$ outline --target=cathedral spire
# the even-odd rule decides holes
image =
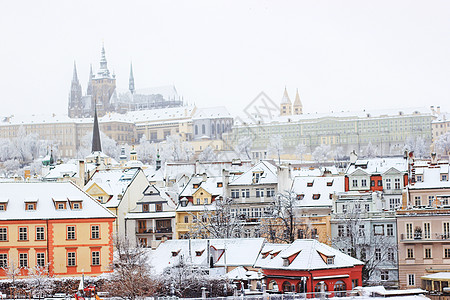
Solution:
[[[78,79],[77,73],[76,62],[74,61],[73,77],[72,81],[73,83],[77,83],[79,82]]]
[[[110,77],[110,73],[107,67],[107,63],[105,51],[104,44],[102,46],[100,64],[100,68],[98,72],[98,75],[102,77]]]
[[[299,115],[303,113],[302,110],[303,108],[302,103],[299,96],[298,89],[296,91],[296,95],[295,100],[293,104],[294,113],[295,115]]]
[[[132,63],[130,63],[130,70],[129,85],[129,89],[132,94],[134,94],[135,90],[134,79],[133,72]]]
[[[92,84],[92,80],[94,76],[93,77],[92,64],[90,64],[90,71],[88,83],[87,88],[87,93],[85,94],[90,95],[92,95],[92,91],[93,89]]]
[[[94,122],[93,131],[92,148],[92,152],[101,152],[101,144],[99,128],[97,114],[97,106],[95,102],[94,111]]]

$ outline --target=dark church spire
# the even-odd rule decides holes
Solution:
[[[76,62],[74,61],[73,77],[72,82],[73,83],[79,84],[77,83],[79,83],[78,79],[76,66]]]
[[[135,90],[134,80],[132,64],[131,62],[130,66],[130,70],[129,85],[129,89],[132,94],[134,94]]]
[[[96,104],[95,102],[94,115],[94,122],[93,131],[92,148],[92,152],[101,152],[101,144],[99,128],[97,114]]]
[[[101,57],[100,64],[100,68],[98,72],[99,77],[105,78],[109,78],[110,77],[110,73],[107,66],[107,62],[106,57],[104,45],[102,45]]]

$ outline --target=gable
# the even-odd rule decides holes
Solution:
[[[387,170],[387,171],[382,174],[383,176],[388,175],[400,175],[403,173],[401,172],[395,168],[393,167],[391,167],[391,168]]]
[[[351,172],[350,176],[368,176],[370,175],[366,172],[360,169],[355,170],[352,174]]]
[[[196,192],[193,193],[193,197],[195,198],[200,196],[200,198],[209,197],[211,197],[211,194],[201,187],[199,188],[198,188]]]
[[[102,188],[95,183],[94,183],[86,190],[86,194],[87,193],[92,196],[109,196]]]

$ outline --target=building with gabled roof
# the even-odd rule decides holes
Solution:
[[[0,183],[1,196],[0,203],[0,267],[0,277],[6,278],[6,268],[13,265],[20,270],[20,276],[26,276],[30,267],[39,266],[47,269],[48,273],[55,276],[80,276],[85,273],[94,276],[109,272],[113,257],[113,245],[112,234],[115,215],[71,182],[49,183],[35,182],[37,183]]]
[[[126,232],[125,227],[125,218],[128,212],[136,208],[138,200],[142,198],[144,190],[148,187],[149,183],[142,169],[137,168],[124,169],[126,170],[116,169],[97,170],[91,177],[83,188],[83,190],[101,203],[105,207],[117,215],[117,220],[114,224],[114,233],[120,237],[124,237]]]
[[[257,260],[255,267],[261,268],[266,277],[267,288],[273,291],[275,284],[281,292],[295,292],[302,293],[321,292],[321,282],[323,282],[325,291],[331,292],[331,296],[341,296],[346,295],[346,291],[358,286],[362,283],[362,272],[363,262],[353,258],[333,248],[315,240],[310,240],[305,239],[293,241],[293,244],[280,246],[269,244],[265,245],[261,251]],[[308,297],[313,295],[309,293]]]

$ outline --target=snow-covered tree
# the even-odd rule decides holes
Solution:
[[[302,143],[300,143],[296,146],[295,151],[295,153],[299,158],[301,162],[303,158],[303,156],[306,152],[307,150],[306,146]]]
[[[251,136],[242,136],[235,147],[235,151],[238,157],[242,159],[251,159],[251,149],[253,144],[253,140]]]
[[[344,159],[345,155],[345,151],[344,151],[343,147],[339,146],[338,147],[337,146],[333,152],[335,161],[336,160],[340,160]]]
[[[32,291],[33,297],[40,299],[45,297],[50,294],[53,290],[53,282],[50,277],[48,273],[48,266],[37,266],[28,269],[28,274],[29,280],[27,281],[28,289]]]
[[[140,140],[139,144],[136,150],[138,154],[139,160],[143,162],[144,163],[152,163],[154,162],[156,158],[157,148],[155,144],[150,142],[146,137],[144,134],[143,136]]]
[[[112,296],[130,300],[143,299],[153,294],[154,288],[154,281],[151,276],[150,271],[150,267],[148,263],[147,253],[145,249],[139,245],[134,245],[127,238],[121,239],[117,238],[115,241],[115,254],[112,267],[113,271],[108,278],[107,286]]]
[[[435,142],[435,144],[436,150],[445,155],[449,155],[450,151],[450,132],[446,132],[440,136],[439,137]]]
[[[114,140],[102,132],[100,132],[100,137],[102,149],[102,152],[114,159],[118,159],[120,155],[120,148]],[[87,156],[91,153],[92,147],[92,133],[88,133],[81,139],[80,143],[80,147],[78,148],[77,155],[78,158],[83,158]]]
[[[215,208],[211,210],[206,207],[200,216],[193,215],[196,221],[189,231],[189,236],[196,238],[198,237],[219,238],[231,238],[237,235],[240,236],[243,232],[243,222],[239,215],[232,214],[233,202],[235,201],[231,198],[227,198],[217,197],[214,202]]]
[[[220,277],[209,276],[206,267],[202,269],[194,267],[187,262],[188,258],[184,257],[180,257],[178,262],[172,266],[165,269],[163,275],[159,280],[156,294],[162,296],[173,296],[183,298],[200,298],[202,295],[202,288],[206,288],[211,298],[216,297],[230,296],[233,290],[230,280],[224,276]]]
[[[372,228],[367,228],[360,211],[351,211],[338,215],[335,220],[336,224],[341,225],[341,230],[338,234],[332,241],[333,246],[339,249],[349,249],[349,254],[353,257],[358,259],[364,262],[363,271],[363,283],[367,283],[372,278],[374,274],[380,267],[390,263],[392,267],[396,268],[396,261],[394,258],[397,253],[397,244],[393,236],[389,236],[382,234],[376,234]]]
[[[405,142],[405,144],[403,148],[403,151],[414,152],[414,156],[418,158],[422,158],[428,154],[430,145],[421,137],[408,137]]]
[[[273,155],[277,157],[278,159],[278,163],[281,164],[281,154],[282,156],[284,150],[283,141],[283,137],[280,135],[272,135],[269,140],[268,151],[270,155]]]
[[[364,156],[368,158],[373,158],[377,156],[377,147],[372,144],[370,140],[369,142],[365,148],[364,151]]]
[[[331,147],[330,145],[322,144],[316,148],[312,154],[314,160],[318,162],[323,162],[329,160],[331,154]]]
[[[214,151],[212,147],[210,145],[204,149],[199,155],[199,161],[213,161],[217,160],[217,156]]]
[[[12,259],[8,265],[3,267],[2,269],[5,271],[6,275],[11,281],[12,282],[11,287],[13,291],[13,297],[15,300],[16,296],[15,294],[16,292],[16,281],[18,278],[20,274],[20,269],[13,259]]]

